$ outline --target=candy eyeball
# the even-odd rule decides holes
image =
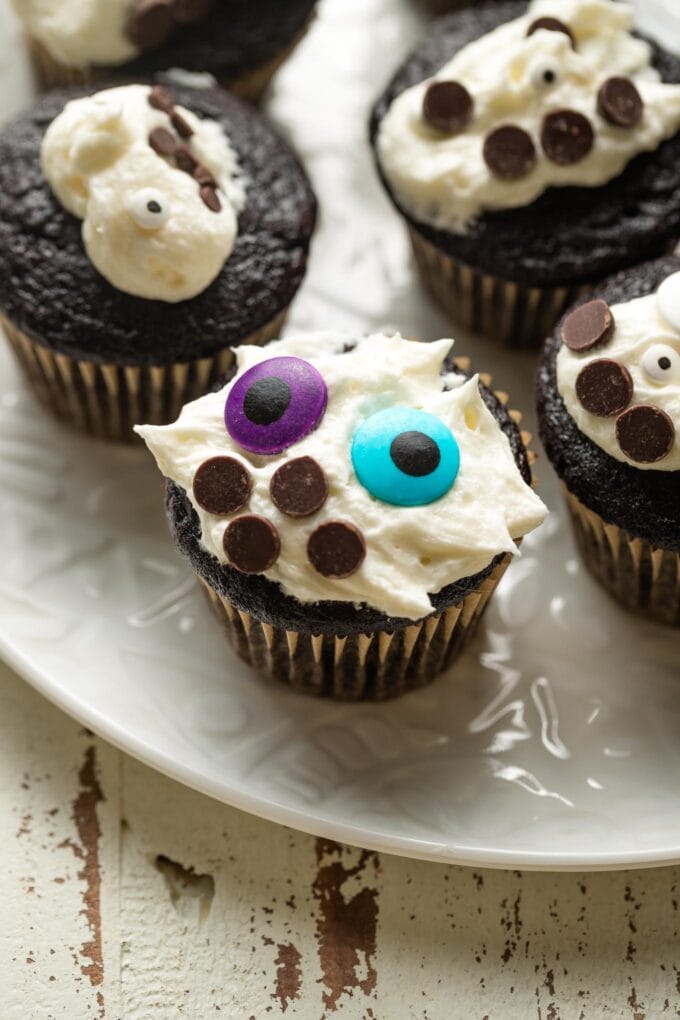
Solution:
[[[561,78],[561,71],[554,61],[542,59],[533,64],[529,69],[529,78],[534,89],[539,92],[546,91],[559,83]]]
[[[656,343],[647,349],[641,359],[641,365],[646,377],[651,381],[660,385],[680,380],[680,354],[677,349],[666,343]]]
[[[170,203],[164,194],[155,188],[145,188],[137,191],[132,195],[128,203],[128,211],[137,225],[143,230],[152,231],[161,229],[168,221],[170,217]]]
[[[406,407],[394,407],[373,414],[358,427],[352,440],[351,459],[359,482],[373,496],[383,502],[398,506],[417,506],[429,504],[445,495],[454,484],[460,465],[459,447],[450,429],[438,418],[426,412]]]

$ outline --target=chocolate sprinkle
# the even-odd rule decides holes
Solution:
[[[148,141],[152,149],[159,155],[165,157],[170,157],[176,154],[178,145],[177,140],[171,132],[162,127],[156,127],[150,132]]]
[[[560,166],[567,166],[581,161],[592,149],[594,142],[594,132],[589,120],[577,110],[564,109],[545,115],[541,133],[541,144],[548,159]]]
[[[304,456],[288,461],[280,466],[271,478],[270,493],[272,501],[281,512],[292,517],[305,517],[315,513],[322,507],[328,496],[328,484],[322,468],[312,457]]]
[[[260,574],[270,568],[276,561],[280,552],[280,537],[274,525],[265,518],[254,514],[248,514],[237,518],[230,523],[224,533],[223,547],[231,565],[242,572],[249,574]]]
[[[156,85],[151,88],[148,98],[149,104],[154,108],[170,114],[174,108],[174,100],[168,89],[160,85]]]
[[[635,405],[622,413],[616,421],[616,436],[622,452],[630,459],[639,463],[654,463],[664,458],[670,451],[674,443],[675,431],[673,422],[667,413],[660,408],[652,405]]]
[[[210,513],[219,516],[234,513],[246,504],[252,491],[252,479],[246,467],[238,460],[229,456],[215,456],[201,463],[194,476],[193,483],[193,495],[200,507]]]
[[[215,0],[174,0],[173,11],[173,15],[174,19],[177,24],[190,24],[206,17],[215,5]]]
[[[216,181],[210,171],[203,164],[197,163],[193,169],[193,178],[201,185],[208,185],[214,188],[217,187]]]
[[[598,359],[584,366],[577,377],[575,387],[577,397],[586,411],[599,417],[608,417],[621,413],[629,404],[633,395],[633,381],[627,368],[610,359]]]
[[[563,342],[569,349],[579,352],[586,351],[609,339],[614,327],[614,320],[610,308],[604,300],[598,298],[582,305],[577,308],[566,317],[561,328],[561,338]]]
[[[537,31],[541,29],[552,31],[560,32],[568,36],[571,42],[572,48],[576,49],[575,39],[570,27],[560,20],[554,17],[540,17],[532,22],[527,31],[526,36],[530,37]]]
[[[177,110],[173,110],[170,116],[173,126],[179,135],[185,140],[190,138],[195,133],[187,122]]]
[[[613,77],[606,80],[600,88],[597,97],[597,110],[607,122],[615,126],[626,128],[632,128],[638,125],[642,119],[643,109],[643,101],[634,83],[628,77]]]
[[[337,520],[322,524],[311,534],[307,544],[307,555],[312,566],[325,577],[340,579],[350,576],[361,566],[366,554],[365,542],[359,530],[349,523]]]
[[[181,170],[189,174],[193,174],[199,163],[186,145],[180,145],[177,149],[175,155],[177,167]]]
[[[174,26],[171,0],[135,0],[128,16],[125,30],[127,36],[134,46],[143,52],[158,47],[168,38]]]
[[[474,105],[473,100],[468,91],[462,84],[456,81],[437,81],[430,84],[426,90],[423,102],[423,117],[428,124],[438,130],[449,133],[458,132],[465,128],[472,118]]]
[[[489,168],[494,175],[502,179],[511,180],[523,177],[533,169],[536,161],[536,153],[534,144],[529,134],[521,128],[514,125],[507,125],[494,129],[485,139],[483,150],[483,157]]]
[[[200,189],[200,196],[207,208],[216,213],[220,212],[222,207],[220,199],[214,187],[207,185],[203,185]]]

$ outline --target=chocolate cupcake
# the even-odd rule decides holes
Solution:
[[[144,79],[170,68],[209,74],[221,85],[252,101],[259,98],[274,74],[304,34],[311,19],[315,0],[286,0],[285,5],[269,0],[86,0],[63,0],[51,4],[36,0],[12,0],[16,11],[26,28],[40,79],[45,87],[110,80],[117,73],[129,80]]]
[[[93,435],[130,440],[135,421],[173,421],[183,404],[207,391],[234,361],[230,348],[243,343],[262,344],[277,335],[304,274],[315,217],[315,200],[300,164],[285,144],[250,107],[221,90],[127,85],[92,94],[86,89],[52,92],[0,134],[0,319],[22,365],[40,398],[57,414]]]
[[[542,341],[566,306],[608,274],[668,252],[680,236],[680,59],[635,34],[631,6],[612,0],[493,0],[445,17],[395,75],[373,110],[371,133],[378,168],[389,195],[407,223],[423,283],[456,320],[505,344],[525,347]]]
[[[191,561],[237,652],[252,664],[301,691],[347,699],[383,699],[427,683],[453,661],[472,632],[521,537],[541,523],[546,510],[532,489],[525,445],[513,417],[489,390],[444,362],[452,341],[424,344],[384,335],[356,338],[329,333],[282,340],[265,351],[243,347],[236,351],[237,368],[225,386],[185,407],[174,426],[138,428],[167,480],[167,514],[179,550]]]
[[[666,624],[680,627],[680,258],[672,256],[650,262],[612,277],[593,296],[568,312],[546,345],[536,378],[540,434],[547,453],[562,483],[576,539],[586,567],[623,606]]]

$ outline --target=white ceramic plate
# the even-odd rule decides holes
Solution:
[[[541,490],[555,514],[525,545],[522,558],[508,572],[476,641],[452,672],[424,690],[384,705],[345,705],[308,699],[258,677],[230,653],[185,564],[176,555],[165,526],[158,473],[146,452],[91,442],[53,424],[28,394],[3,348],[0,358],[0,646],[6,658],[50,699],[115,744],[183,782],[253,813],[327,837],[415,857],[488,866],[562,869],[639,866],[680,860],[680,636],[631,618],[614,606],[581,569],[574,553],[549,465],[540,465]],[[406,0],[325,0],[312,33],[280,79],[269,110],[304,155],[321,199],[322,214],[308,279],[295,306],[290,329],[337,327],[362,330],[392,323],[410,335],[446,336],[448,326],[417,288],[403,234],[375,181],[365,141],[366,110],[393,65],[421,28]],[[531,408],[532,357],[500,354],[489,343],[459,337],[459,348],[512,394],[515,407]],[[0,6],[0,91],[13,106],[28,97],[28,81],[10,14]]]

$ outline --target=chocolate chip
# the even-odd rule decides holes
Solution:
[[[179,135],[185,140],[190,138],[194,134],[193,130],[181,114],[176,110],[174,110],[171,115],[171,119],[173,126]]]
[[[552,31],[560,32],[567,35],[571,42],[572,48],[576,49],[575,39],[571,30],[564,22],[554,17],[539,17],[532,22],[527,31],[526,36],[530,37],[537,31],[541,29]]]
[[[328,484],[323,470],[315,460],[307,455],[286,462],[279,467],[272,477],[270,485],[270,494],[272,501],[281,512],[292,517],[305,517],[315,513],[322,507],[328,496]]]
[[[252,482],[249,472],[241,462],[231,456],[215,456],[201,463],[194,476],[193,483],[193,494],[200,507],[212,514],[220,516],[233,513],[245,505],[249,498],[252,490]]]
[[[609,124],[624,128],[632,128],[638,125],[642,119],[643,109],[643,101],[634,83],[628,77],[613,77],[606,80],[600,88],[597,97],[597,110]]]
[[[589,120],[576,110],[563,109],[546,115],[543,121],[541,136],[541,144],[548,159],[561,166],[567,166],[578,162],[587,156],[594,144],[594,132]]]
[[[177,24],[189,24],[201,20],[207,16],[215,5],[215,0],[174,0],[173,11],[173,15],[174,19]]]
[[[201,185],[208,185],[214,188],[217,187],[216,181],[210,171],[203,164],[197,163],[193,169],[193,178]]]
[[[618,414],[628,406],[633,396],[633,382],[629,371],[622,365],[610,359],[598,359],[584,366],[577,376],[575,387],[577,397],[586,411],[600,417],[607,417]]]
[[[674,443],[675,431],[673,422],[667,413],[660,408],[652,405],[635,405],[622,413],[616,421],[616,436],[622,452],[630,459],[639,463],[654,463],[664,458],[670,451]]]
[[[148,98],[149,104],[154,108],[170,114],[174,108],[174,100],[169,90],[163,86],[157,85],[151,88]]]
[[[351,575],[361,566],[366,554],[365,542],[359,530],[349,523],[341,521],[330,521],[319,526],[310,536],[307,546],[308,559],[314,568],[325,577],[340,579]]]
[[[489,168],[494,175],[502,179],[511,180],[526,176],[533,168],[536,161],[536,153],[534,144],[529,134],[523,129],[513,125],[507,125],[494,129],[485,139],[483,150],[483,156]]]
[[[438,445],[429,435],[417,430],[413,430],[400,433],[395,437],[390,446],[390,456],[397,468],[407,475],[414,477],[423,477],[435,471],[441,461],[441,453]]]
[[[171,0],[134,0],[127,19],[125,31],[128,38],[139,50],[144,51],[156,48],[166,40],[174,27]]]
[[[280,537],[274,525],[265,518],[254,514],[247,514],[239,517],[232,521],[225,531],[223,542],[224,549],[231,565],[243,573],[258,574],[268,570],[276,561],[280,552]]]
[[[200,187],[200,196],[207,208],[216,213],[220,212],[222,207],[220,199],[214,187],[209,185],[204,185]]]
[[[437,81],[430,84],[427,89],[423,101],[423,116],[426,122],[436,129],[444,132],[453,133],[461,131],[471,120],[474,106],[472,98],[466,88],[457,81]]]
[[[563,342],[569,349],[579,352],[586,351],[609,339],[614,327],[614,320],[610,308],[603,299],[595,299],[578,307],[565,318],[561,328],[561,337]]]
[[[186,145],[180,145],[176,150],[175,157],[178,168],[186,173],[193,174],[199,163]]]
[[[178,144],[174,135],[169,131],[162,127],[156,127],[150,132],[148,140],[151,147],[158,155],[165,157],[170,157],[175,155]]]

